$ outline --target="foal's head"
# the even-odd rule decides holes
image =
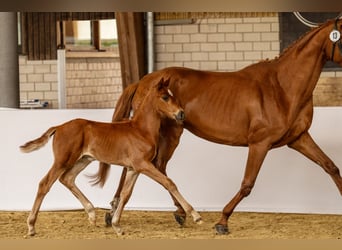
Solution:
[[[163,77],[156,85],[151,88],[147,96],[145,101],[152,101],[153,103],[154,109],[163,117],[167,117],[176,120],[177,122],[181,122],[185,120],[185,115],[183,110],[180,106],[177,100],[176,100],[171,92],[168,87],[169,85],[169,79],[165,81],[164,81]]]

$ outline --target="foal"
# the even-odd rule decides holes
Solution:
[[[201,223],[200,216],[178,191],[176,185],[168,178],[159,172],[151,162],[155,158],[161,118],[168,117],[180,123],[184,120],[184,113],[167,88],[168,82],[161,79],[148,93],[141,106],[136,112],[132,120],[112,123],[105,123],[79,119],[72,120],[61,125],[49,128],[42,136],[21,146],[22,152],[30,152],[38,149],[45,145],[51,136],[54,135],[53,144],[54,162],[48,173],[40,182],[34,205],[27,219],[28,235],[35,236],[35,223],[43,199],[53,184],[57,179],[71,191],[82,204],[89,217],[91,223],[95,224],[95,212],[92,204],[78,188],[75,184],[75,178],[89,163],[95,160],[126,167],[131,178],[124,183],[123,198],[120,203],[118,211],[113,215],[112,225],[117,234],[123,234],[119,222],[122,211],[131,194],[134,183],[139,173],[143,173],[159,183],[169,191],[179,202],[188,213],[192,215],[195,222]]]

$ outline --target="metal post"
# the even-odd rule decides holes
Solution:
[[[58,88],[58,101],[59,109],[65,109],[66,107],[66,75],[65,77],[66,71],[66,60],[65,49],[58,49],[57,52],[57,60]]]
[[[154,17],[153,12],[148,12],[147,15],[147,41],[148,65],[148,73],[150,73],[154,71]]]
[[[19,70],[18,47],[18,35],[17,16],[17,12],[0,12],[0,28],[1,32],[0,47],[0,107],[15,108],[19,108]]]

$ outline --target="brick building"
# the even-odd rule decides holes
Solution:
[[[261,60],[276,57],[281,51],[281,40],[280,36],[281,18],[279,13],[155,13],[154,32],[154,70],[170,66],[176,66],[189,67],[203,70],[222,71],[234,71]],[[119,51],[117,50],[113,53],[101,57],[101,52],[93,52],[93,57],[88,53],[77,52],[66,54],[67,108],[113,108],[122,90],[122,71],[120,61]],[[26,56],[20,56],[20,93],[21,99],[40,99],[52,103],[49,107],[54,108],[58,107],[57,100],[57,60],[28,60]],[[314,101],[316,106],[338,106],[342,104],[342,87],[339,83],[342,79],[342,72],[337,70],[328,70],[323,72],[314,93]]]

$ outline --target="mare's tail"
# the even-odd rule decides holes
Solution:
[[[45,145],[53,134],[54,134],[57,128],[58,127],[51,127],[40,137],[34,140],[28,142],[21,146],[20,145],[20,150],[25,153],[28,153],[39,149]]]
[[[134,83],[129,85],[125,88],[118,101],[117,102],[114,113],[112,119],[113,122],[118,121],[129,118],[131,109],[132,109],[132,100],[138,86],[138,83]],[[100,162],[98,171],[96,174],[87,176],[91,178],[92,185],[99,185],[103,187],[107,179],[109,172],[110,166],[111,165],[106,163]]]

